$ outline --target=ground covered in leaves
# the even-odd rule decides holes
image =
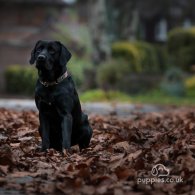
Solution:
[[[32,111],[20,112],[12,111],[4,109],[0,109],[0,194],[8,194],[9,191],[18,194],[90,194],[114,194],[118,195],[129,194],[195,194],[195,110],[191,109],[181,109],[164,113],[151,113],[147,114],[133,113],[131,118],[122,118],[114,116],[90,116],[90,122],[94,131],[92,140],[89,148],[80,152],[77,147],[73,147],[72,152],[64,156],[57,152],[51,149],[46,153],[39,152],[40,138],[37,130],[38,126],[38,117],[37,113]],[[159,169],[161,175],[154,173],[154,166],[159,164],[163,165],[169,170],[169,174],[162,175],[165,170]],[[180,178],[179,183],[175,182],[177,178]]]

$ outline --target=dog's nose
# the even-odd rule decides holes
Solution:
[[[45,61],[46,60],[46,56],[42,55],[39,55],[37,59],[39,60],[37,61]]]

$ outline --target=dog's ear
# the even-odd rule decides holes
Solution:
[[[70,59],[72,55],[71,54],[69,50],[61,43],[57,41],[57,42],[60,46],[61,48],[60,53],[60,57],[59,62],[61,66],[67,65],[66,64]]]
[[[38,43],[36,43],[34,48],[31,52],[31,57],[29,61],[29,62],[31,65],[34,64],[35,60],[35,56],[36,50],[37,45],[42,41],[40,40],[38,41],[36,42]]]

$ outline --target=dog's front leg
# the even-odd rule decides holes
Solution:
[[[50,144],[49,135],[49,121],[47,117],[44,113],[40,112],[39,112],[40,128],[41,135],[42,141],[42,151],[47,151],[45,150],[49,149]]]
[[[71,145],[71,141],[72,127],[72,118],[71,114],[65,114],[62,119],[62,125],[61,123],[62,133],[62,150],[65,149],[70,149]]]

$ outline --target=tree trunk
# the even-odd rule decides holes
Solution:
[[[132,10],[132,19],[130,24],[129,35],[129,40],[131,41],[135,41],[137,39],[137,35],[139,23],[139,13],[137,9],[136,8],[133,12]]]
[[[95,0],[97,1],[92,0],[88,0],[89,6],[89,19],[88,17],[89,26],[91,34],[92,42],[93,46],[93,50],[92,59],[94,63],[94,64],[98,65],[99,64],[107,58],[110,54],[110,50],[108,38],[106,31],[107,20],[106,13],[105,0]]]

